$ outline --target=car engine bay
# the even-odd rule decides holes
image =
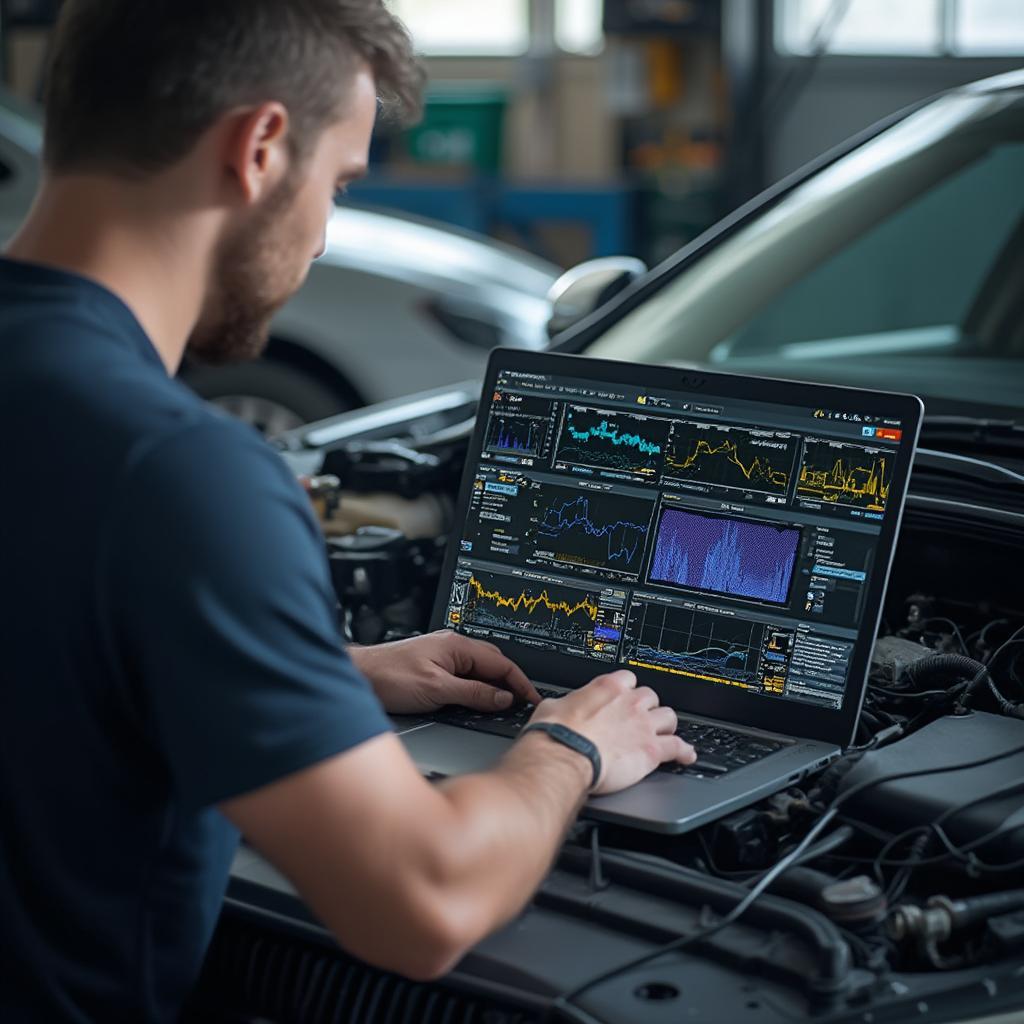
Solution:
[[[1024,480],[1018,448],[990,444],[978,425],[956,452],[947,448],[952,425],[925,423],[854,745],[829,767],[766,800],[681,836],[661,836],[581,819],[573,826],[547,880],[520,917],[476,948],[449,976],[433,984],[415,983],[361,964],[341,952],[286,881],[247,847],[242,847],[193,1013],[196,1020],[487,1022],[768,1021],[966,1021],[1000,1013],[1024,1020],[1024,586]],[[369,645],[426,631],[467,446],[475,397],[469,385],[433,394],[436,408],[410,416],[402,401],[354,413],[276,442],[282,456],[303,480],[324,527],[342,630],[349,641]]]

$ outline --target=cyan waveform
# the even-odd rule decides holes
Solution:
[[[647,533],[647,525],[622,519],[599,526],[590,515],[590,497],[582,496],[573,500],[547,508],[538,525],[538,533],[555,539],[573,531],[578,531],[590,537],[607,540],[607,561],[619,559],[626,563],[633,562]]]
[[[675,509],[665,509],[659,526],[650,578],[691,588],[784,604],[787,600],[800,534],[798,529],[702,515]]]
[[[581,431],[576,429],[572,423],[572,413],[568,412],[567,431],[574,440],[586,443],[596,438],[607,441],[616,446],[625,446],[635,448],[642,453],[648,455],[661,453],[662,445],[644,438],[640,434],[620,433],[617,427],[613,428],[606,419],[602,419],[597,426],[592,426]]]

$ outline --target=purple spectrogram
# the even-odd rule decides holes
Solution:
[[[651,579],[696,589],[782,604],[786,604],[800,537],[799,529],[743,520],[734,520],[667,508],[661,516],[651,570]]]

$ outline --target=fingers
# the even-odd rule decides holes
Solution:
[[[444,685],[447,702],[485,712],[494,712],[509,708],[514,700],[512,693],[483,681],[452,676]]]
[[[650,712],[651,718],[654,725],[656,733],[660,735],[667,735],[674,734],[678,726],[678,719],[676,713],[672,708],[662,706],[653,708]]]
[[[638,708],[645,710],[652,710],[658,707],[660,702],[658,696],[654,690],[648,687],[642,687],[635,690],[634,699]]]
[[[594,689],[590,692],[604,692],[605,696],[626,692],[631,689],[635,689],[637,685],[637,679],[633,672],[626,670],[618,670],[594,678],[583,689]]]
[[[684,764],[691,764],[695,762],[697,757],[695,750],[692,746],[673,734],[658,736],[658,747],[660,762],[674,761]]]
[[[637,687],[637,678],[635,674],[628,670],[618,670],[600,677],[609,681],[616,687],[623,690],[633,689]]]
[[[494,645],[484,641],[463,636],[459,634],[449,633],[454,639],[454,670],[457,675],[483,680],[508,691],[517,699],[532,704],[537,704],[542,699],[523,671]]]

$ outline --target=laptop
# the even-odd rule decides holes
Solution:
[[[431,628],[448,628],[495,643],[525,670],[544,696],[562,696],[604,672],[627,668],[678,713],[679,733],[698,750],[695,766],[665,765],[625,792],[589,799],[583,813],[592,818],[661,833],[683,833],[793,784],[837,758],[854,737],[924,406],[913,396],[498,348],[491,355],[456,508],[454,532],[444,565]],[[446,776],[487,769],[503,755],[533,712],[528,706],[493,715],[449,706],[430,718],[395,721],[402,740],[424,774]]]

